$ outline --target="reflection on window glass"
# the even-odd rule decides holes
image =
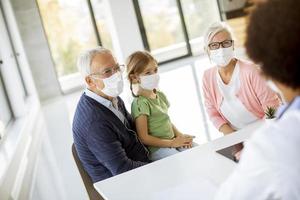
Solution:
[[[0,137],[4,136],[3,135],[4,130],[7,125],[11,119],[12,118],[12,114],[9,105],[8,100],[6,95],[4,86],[1,77],[1,73],[0,75],[0,106],[1,110],[0,115]]]
[[[158,60],[165,60],[185,55],[188,53],[184,36],[184,32],[182,26],[176,0],[163,0],[165,1],[157,0],[138,0],[142,17],[146,32],[147,37],[151,52],[155,55],[164,54],[164,57]]]
[[[101,41],[103,46],[113,51],[113,48],[111,35],[109,31],[109,27],[107,23],[108,22],[107,17],[107,12],[106,14],[107,9],[105,8],[105,4],[103,0],[91,0],[92,5],[94,13],[98,31],[100,35]]]
[[[202,38],[202,37],[205,33],[205,32],[212,23],[220,20],[220,18],[217,3],[216,1],[208,0],[181,0],[184,15],[185,21],[189,36],[191,46],[194,54],[199,54],[202,50],[203,52],[203,45],[201,44]]]
[[[90,48],[96,46],[97,42],[94,30],[92,24],[88,7],[86,0],[37,0],[40,11],[52,54],[55,63],[58,76],[62,76],[70,74],[77,72],[76,59],[79,53],[84,49]]]

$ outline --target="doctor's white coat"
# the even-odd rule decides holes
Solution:
[[[233,173],[221,186],[215,198],[219,200],[300,200],[300,110],[292,110],[285,113],[278,121],[270,122],[255,132],[252,138],[245,144],[245,148],[240,161]]]

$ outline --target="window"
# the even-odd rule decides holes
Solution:
[[[186,0],[182,1],[178,0],[155,1],[151,0],[135,0],[134,3],[140,27],[140,30],[143,36],[144,44],[145,48],[151,51],[152,54],[160,61],[168,61],[185,56],[188,56],[194,54],[198,54],[203,51],[202,44],[202,37],[205,31],[211,23],[220,20],[217,1],[207,0]]]
[[[246,37],[246,26],[247,18],[249,15],[250,10],[254,7],[254,5],[253,1],[249,0],[234,0],[236,1],[228,0],[218,0],[219,5],[222,18],[224,20],[231,26],[235,34],[236,38],[235,46],[239,47],[243,47]]]
[[[56,70],[61,86],[62,92],[69,92],[79,87],[83,84],[82,80],[78,73],[76,62],[78,55],[84,50],[100,45],[113,51],[112,39],[110,34],[106,12],[107,11],[105,2],[102,0],[75,0],[71,1],[67,0],[37,0],[38,5],[52,56],[55,64]]]
[[[1,59],[0,66],[0,136],[2,137],[4,133],[5,129],[9,123],[13,118],[17,118],[23,115],[25,110],[25,101],[24,97],[26,96],[25,89],[24,81],[17,61],[12,41],[13,38],[11,36],[6,22],[2,11],[2,5],[1,4],[0,15],[0,61]]]
[[[77,72],[76,61],[78,54],[84,49],[94,47],[99,44],[91,18],[89,6],[86,0],[37,0],[40,12],[48,40],[53,59],[55,63],[58,76],[60,77],[72,74]]]
[[[179,1],[173,0],[157,1],[159,0],[135,0],[134,3],[136,12],[138,19],[140,28],[144,42],[145,49],[152,51],[150,52],[156,57],[159,62],[167,61],[186,56],[191,55],[191,51],[189,46],[187,33],[182,14],[181,5],[180,7]]]
[[[0,105],[1,109],[0,118],[0,140],[4,134],[5,128],[8,124],[12,118],[12,114],[10,106],[7,98],[6,91],[4,87],[4,86],[1,74],[0,75]]]
[[[98,32],[99,33],[101,38],[101,45],[111,50],[113,50],[113,47],[111,35],[109,31],[109,27],[107,17],[108,16],[106,12],[107,10],[105,6],[105,4],[103,0],[91,0],[92,10],[93,13],[95,18],[96,23],[96,27]]]
[[[185,0],[180,2],[182,2],[183,11],[186,25],[189,37],[189,41],[192,49],[193,54],[199,54],[204,51],[203,50],[203,37],[205,33],[205,32],[211,24],[217,21],[220,21],[220,17],[217,3],[216,1],[208,0]]]
[[[3,35],[1,35],[5,41],[5,42],[2,43],[2,45],[7,45],[7,48],[10,49],[5,51],[10,53],[8,55],[10,56],[13,63],[10,63],[14,65],[15,65],[18,73],[17,74],[18,78],[20,81],[22,89],[22,96],[24,99],[28,96],[28,92],[26,87],[23,75],[21,71],[21,67],[18,59],[19,53],[17,53],[13,44],[13,40],[11,32],[13,32],[14,31],[10,31],[10,27],[8,23],[7,22],[6,14],[7,14],[4,10],[2,5],[0,1],[0,5],[1,23],[0,21],[1,25],[0,30],[1,30]],[[9,11],[7,10],[6,10],[7,12]]]

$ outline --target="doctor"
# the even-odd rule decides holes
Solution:
[[[262,64],[262,70],[267,79],[271,80],[281,92],[286,103],[278,112],[276,121],[267,124],[255,133],[251,139],[246,144],[238,166],[228,179],[221,187],[216,195],[216,199],[229,200],[276,200],[300,200],[300,76],[300,27],[299,23],[300,19],[300,0],[270,0],[258,5],[256,9],[252,14],[247,31],[247,39],[246,46],[249,56],[257,63]]]

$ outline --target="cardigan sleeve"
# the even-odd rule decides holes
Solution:
[[[227,123],[227,121],[223,119],[223,118],[217,109],[216,100],[216,96],[213,96],[212,94],[215,87],[209,87],[209,79],[211,79],[213,75],[213,73],[208,73],[207,70],[204,74],[203,79],[203,86],[202,86],[204,97],[204,102],[207,113],[210,119],[216,128],[219,130],[221,126]]]
[[[126,153],[120,141],[117,136],[114,132],[109,126],[104,124],[94,123],[89,127],[89,133],[87,136],[87,143],[88,147],[92,152],[100,163],[104,165],[112,174],[113,176],[127,171],[147,164],[147,163],[139,161],[135,161],[127,157]]]
[[[266,83],[266,80],[261,76],[260,69],[257,67],[253,67],[254,69],[252,72],[252,79],[253,87],[260,102],[264,111],[268,108],[266,107],[273,107],[277,109],[280,106],[281,102],[281,101],[278,94],[271,89]]]

